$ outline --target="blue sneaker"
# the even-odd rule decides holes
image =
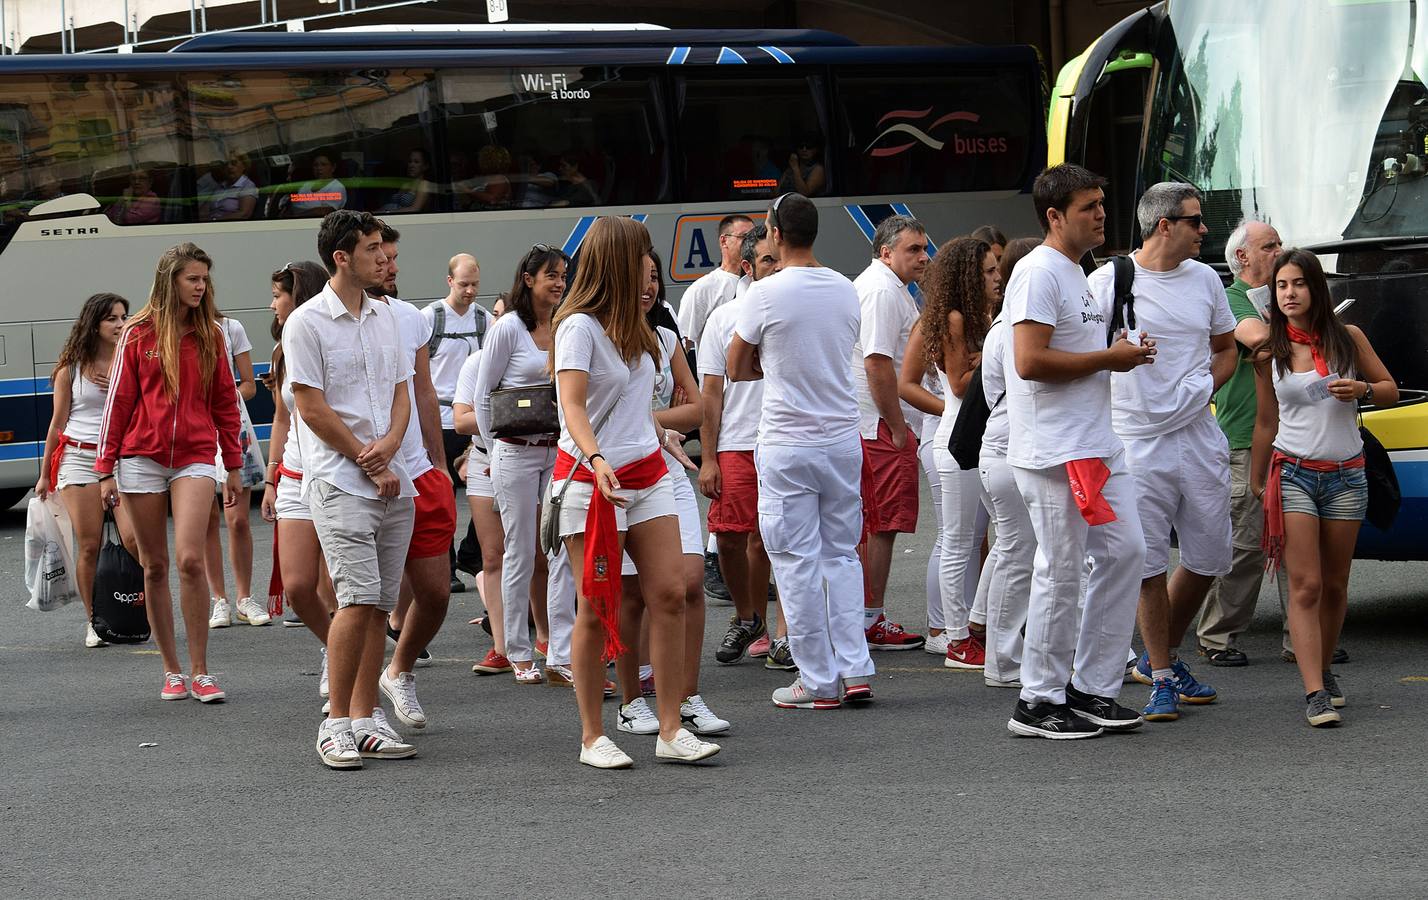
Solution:
[[[1169,679],[1163,679],[1153,685],[1150,701],[1143,709],[1142,716],[1146,721],[1176,721],[1179,717],[1179,696],[1177,692],[1175,682]]]
[[[1217,698],[1217,693],[1214,688],[1197,680],[1183,661],[1176,659],[1172,664],[1172,670],[1175,676],[1175,682],[1180,700],[1186,703],[1200,705],[1213,703]]]
[[[1142,653],[1134,665],[1129,671],[1129,675],[1139,682],[1147,686],[1153,686],[1152,670],[1147,653]]]

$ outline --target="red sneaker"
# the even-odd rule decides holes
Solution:
[[[747,655],[752,658],[766,658],[770,650],[770,639],[767,633],[766,633],[750,644],[747,649]]]
[[[642,678],[640,683],[641,689],[641,695],[644,697],[651,697],[656,696],[655,682],[652,676],[646,678]]]
[[[493,649],[488,652],[484,658],[472,667],[473,672],[483,675],[493,675],[512,671],[512,665],[506,657]]]
[[[607,679],[604,684],[603,695],[606,699],[615,696],[617,688],[616,682]]]
[[[189,691],[186,679],[181,673],[171,673],[165,673],[165,682],[160,694],[160,699],[167,701],[187,699],[189,695]]]
[[[866,634],[869,650],[914,650],[922,647],[925,642],[925,637],[906,632],[901,625],[891,622],[881,615],[873,626],[866,630]]]
[[[219,686],[215,678],[208,674],[201,674],[193,677],[189,690],[189,696],[203,703],[219,702],[226,700],[226,694]]]
[[[948,651],[944,661],[944,667],[955,669],[983,669],[985,662],[985,648],[974,636],[960,640],[950,642]]]

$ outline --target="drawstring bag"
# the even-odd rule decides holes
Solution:
[[[142,567],[122,544],[112,512],[106,511],[103,532],[103,544],[99,552],[93,588],[93,614],[91,623],[98,637],[109,643],[142,643],[151,637],[144,595],[144,576]]]
[[[52,493],[47,499],[32,498],[28,503],[25,542],[25,582],[29,593],[28,608],[40,611],[50,611],[80,599],[74,574],[73,555],[70,541],[71,527],[67,510]]]

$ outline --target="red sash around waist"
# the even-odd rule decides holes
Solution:
[[[1365,462],[1362,454],[1343,462],[1301,459],[1288,456],[1275,448],[1273,452],[1262,500],[1264,520],[1262,539],[1262,546],[1266,559],[1266,571],[1273,575],[1281,565],[1284,546],[1284,515],[1282,503],[1282,463],[1289,463],[1314,472],[1332,472],[1342,469],[1364,468]]]
[[[54,490],[58,480],[59,471],[66,448],[71,446],[86,450],[97,451],[99,445],[75,440],[64,433],[60,433],[50,459],[49,472],[50,490]]]

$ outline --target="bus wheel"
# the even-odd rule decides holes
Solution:
[[[0,511],[8,510],[16,504],[30,492],[30,488],[12,488],[10,489],[0,489]]]

